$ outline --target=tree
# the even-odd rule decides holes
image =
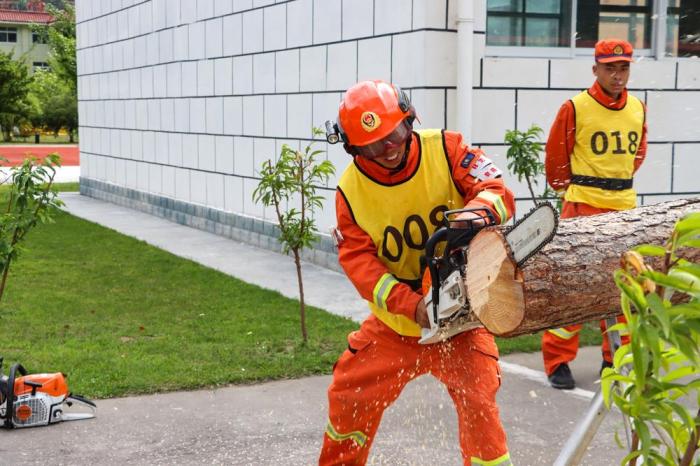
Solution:
[[[52,183],[56,172],[55,167],[60,166],[60,157],[56,153],[48,155],[41,163],[31,157],[24,160],[22,165],[11,169],[10,177],[6,181],[11,181],[7,201],[7,206],[0,216],[0,300],[3,296],[11,263],[16,260],[21,251],[21,243],[28,232],[39,223],[52,222],[52,215],[63,203],[57,197],[57,192]]]
[[[687,466],[698,463],[699,457],[693,462],[699,447],[700,415],[697,404],[700,399],[700,283],[700,261],[686,259],[689,250],[700,251],[700,212],[696,211],[685,216],[677,222],[670,238],[664,245],[641,245],[624,254],[622,262],[623,268],[615,272],[615,282],[621,291],[621,307],[628,323],[615,325],[610,330],[627,330],[631,341],[617,350],[614,356],[614,367],[605,369],[601,382],[604,398],[608,407],[613,403],[631,420],[632,438],[629,454],[621,462],[634,465],[639,457],[644,457],[644,464],[654,464]],[[696,404],[692,409],[678,401],[682,396]],[[660,260],[662,266],[656,270],[648,263],[648,259]]]
[[[74,142],[74,137],[78,127],[77,85],[76,38],[75,13],[74,7],[68,3],[64,3],[64,9],[58,9],[51,5],[47,5],[48,12],[55,18],[51,24],[44,26],[36,26],[35,31],[46,36],[50,52],[49,57],[50,73],[55,79],[51,78],[46,72],[36,75],[37,84],[34,88],[36,97],[35,102],[40,108],[40,115],[38,119],[42,125],[55,132],[64,127],[68,130],[70,142]]]
[[[317,241],[317,229],[313,216],[315,208],[322,208],[322,197],[316,194],[316,186],[321,183],[325,183],[335,171],[333,164],[327,160],[319,162],[316,157],[325,151],[319,150],[312,150],[314,142],[310,142],[306,147],[303,153],[293,149],[287,145],[283,145],[280,155],[276,162],[269,160],[263,162],[260,173],[261,179],[253,194],[254,203],[261,202],[265,206],[273,206],[276,214],[280,235],[278,239],[282,243],[284,254],[292,252],[296,268],[300,298],[300,319],[303,342],[307,342],[304,293],[301,265],[301,250],[310,247]],[[314,127],[313,132],[315,136],[324,133],[319,129]],[[298,208],[292,206],[297,203]]]
[[[75,92],[77,101],[77,72],[75,11],[72,5],[66,4],[65,9],[61,10],[57,9],[50,5],[46,6],[48,11],[55,19],[50,25],[40,27],[45,29],[48,45],[50,50],[49,59],[49,63],[51,70]]]
[[[30,119],[36,127],[43,127],[56,133],[63,128],[67,129],[71,138],[78,128],[77,102],[69,86],[54,73],[44,70],[37,70],[34,74],[31,86],[30,98],[34,110]]]
[[[517,175],[519,181],[525,178],[531,197],[535,203],[538,203],[538,196],[535,195],[533,186],[538,184],[536,177],[540,175],[544,174],[544,165],[540,160],[540,155],[542,152],[542,144],[538,139],[542,137],[544,133],[542,129],[534,123],[527,131],[523,132],[516,129],[507,131],[505,135],[504,142],[509,145],[506,156],[508,161],[507,167],[513,174]],[[539,198],[551,196],[551,192],[547,186],[544,192]]]
[[[2,130],[4,141],[10,141],[12,137],[12,131],[15,126],[19,126],[29,113],[30,104],[28,98],[29,88],[31,81],[27,67],[20,61],[15,61],[12,57],[12,52],[6,53],[0,52],[0,126]]]

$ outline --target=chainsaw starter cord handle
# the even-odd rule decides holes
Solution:
[[[43,384],[29,380],[23,382],[25,386],[26,385],[32,387],[31,395],[35,397],[36,393],[37,388],[42,388]]]

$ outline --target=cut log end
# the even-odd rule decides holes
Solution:
[[[467,292],[471,310],[489,331],[496,335],[507,334],[520,325],[524,318],[525,312],[525,305],[522,275],[518,269],[509,252],[509,247],[501,233],[497,230],[486,230],[481,232],[471,241],[468,252],[467,264],[470,271],[479,271],[479,273],[468,273],[466,278]]]

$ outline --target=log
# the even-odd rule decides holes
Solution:
[[[700,210],[700,198],[669,201],[625,211],[560,220],[557,232],[552,241],[532,257],[519,269],[511,258],[503,227],[485,229],[471,241],[467,255],[466,286],[471,310],[487,329],[498,336],[509,337],[534,333],[542,330],[607,318],[619,314],[620,293],[613,279],[614,270],[619,269],[621,254],[640,244],[665,244],[669,237],[677,220],[687,213]],[[687,249],[681,256],[695,262],[700,261],[700,249]],[[658,260],[649,264],[656,268],[661,264]]]

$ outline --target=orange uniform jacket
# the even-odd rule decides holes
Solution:
[[[546,156],[545,165],[547,182],[556,191],[562,191],[567,187],[571,178],[571,168],[569,159],[575,144],[575,113],[573,104],[569,99],[561,107],[551,128],[546,147]],[[596,81],[589,90],[589,94],[598,102],[605,107],[612,109],[624,108],[627,101],[627,89],[623,91],[620,99],[616,100],[607,95]],[[634,168],[635,173],[645,159],[647,147],[647,125],[645,121],[639,148],[635,156]]]
[[[489,209],[498,223],[503,223],[514,214],[515,207],[513,194],[504,184],[502,178],[490,179],[479,181],[469,174],[472,165],[483,153],[480,149],[468,148],[459,133],[444,131],[444,145],[449,161],[451,174],[457,188],[463,196],[467,208],[485,207]],[[370,236],[356,224],[342,194],[336,191],[336,210],[338,227],[344,239],[339,246],[339,261],[345,272],[363,298],[371,302],[373,298],[373,291],[378,281],[388,270],[378,257],[376,247]],[[377,180],[394,184],[406,179],[413,172],[419,159],[417,137],[414,132],[405,166],[397,172],[393,172],[372,161],[356,156],[355,161],[365,173]],[[415,321],[415,312],[418,301],[423,298],[419,291],[414,291],[408,284],[400,283],[393,287],[386,301],[388,310],[393,313],[401,314]],[[493,205],[482,198],[474,199],[481,191],[489,191],[501,197],[506,207],[508,218],[501,219]],[[465,168],[463,163],[468,153],[475,154]]]

